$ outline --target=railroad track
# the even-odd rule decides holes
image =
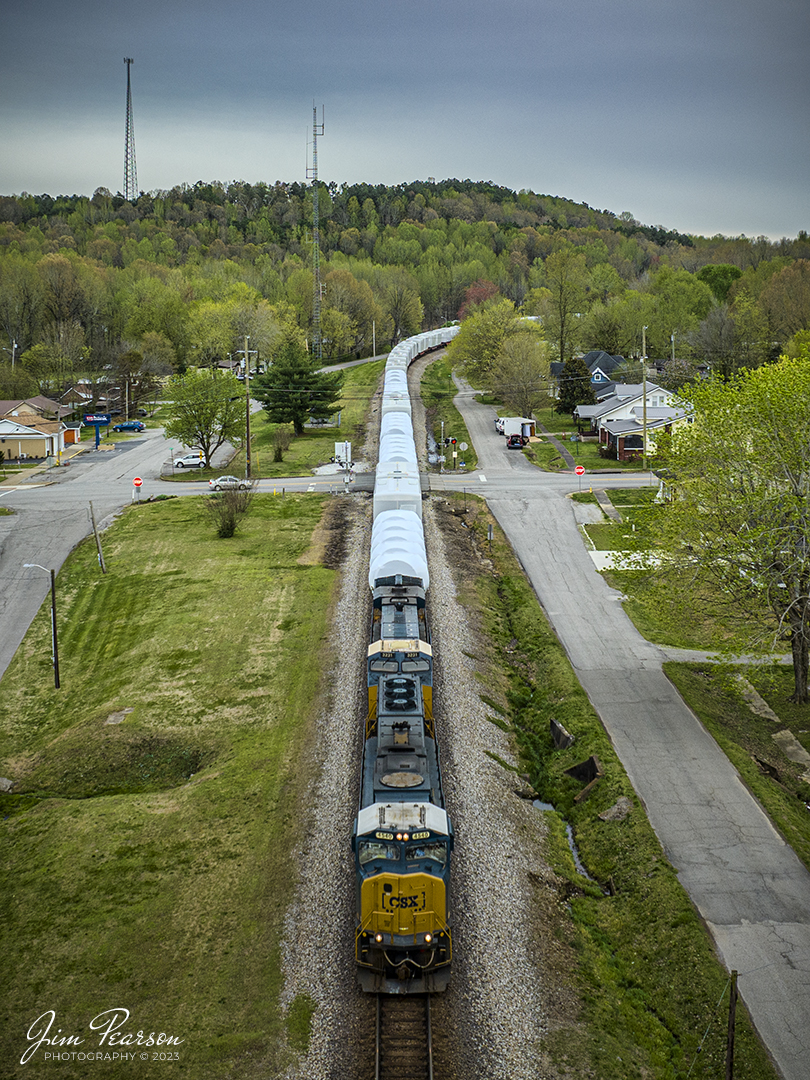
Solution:
[[[377,999],[377,1020],[375,1080],[433,1080],[432,1039],[429,995],[397,996],[378,994]]]

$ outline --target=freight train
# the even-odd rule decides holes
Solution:
[[[426,601],[430,584],[422,521],[422,497],[406,372],[413,359],[448,344],[459,328],[451,327],[411,337],[394,348],[387,359],[383,391],[380,444],[373,499],[373,523],[368,582],[372,596],[372,616],[367,658],[368,705],[362,754],[360,804],[351,837],[356,869],[356,961],[360,988],[369,993],[415,994],[444,991],[449,981],[453,947],[450,911],[450,863],[454,839],[452,825],[445,809],[433,707],[433,654],[426,614]]]

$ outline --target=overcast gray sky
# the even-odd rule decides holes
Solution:
[[[280,0],[72,0],[3,0],[0,24],[0,193],[91,193],[99,186],[122,190],[127,56],[133,57],[132,80],[138,179],[141,190],[165,189],[186,181],[304,181],[314,102],[325,107],[325,136],[318,145],[320,179],[327,181],[395,184],[420,179],[470,178],[572,199],[657,225],[700,234],[791,236],[809,227],[810,4],[805,0],[441,0],[356,0],[348,6],[319,0],[285,3]]]

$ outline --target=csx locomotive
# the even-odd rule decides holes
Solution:
[[[422,500],[407,384],[407,367],[415,358],[452,340],[456,326],[410,338],[393,349],[387,361],[383,394],[379,460],[376,471],[369,581],[373,603],[367,662],[368,705],[362,763],[360,805],[351,840],[356,862],[356,957],[360,986],[366,992],[407,994],[444,991],[449,980],[452,957],[452,932],[450,916],[450,865],[454,834],[445,808],[433,710],[433,655],[426,615],[429,576],[422,523]]]

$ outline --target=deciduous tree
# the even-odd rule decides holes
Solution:
[[[513,415],[531,417],[535,410],[548,403],[550,348],[535,323],[524,323],[521,330],[507,337],[493,366],[491,384],[492,390],[504,403]]]
[[[245,435],[245,391],[234,375],[229,372],[215,374],[209,369],[191,369],[182,375],[175,375],[168,382],[166,391],[172,402],[168,407],[169,418],[165,425],[165,434],[171,439],[176,439],[186,446],[202,449],[206,466],[210,466],[212,455],[226,442],[238,443]]]
[[[769,316],[782,342],[800,330],[810,328],[810,260],[801,259],[774,275],[760,294],[760,303]]]
[[[0,400],[20,400],[37,394],[39,387],[36,379],[30,370],[19,363],[12,368],[11,362],[0,361]]]
[[[545,323],[549,336],[557,341],[559,361],[564,361],[572,356],[578,333],[578,317],[584,311],[588,276],[586,256],[569,245],[553,253],[545,260],[545,284],[550,292],[548,315]]]
[[[507,337],[516,332],[521,323],[511,300],[492,301],[479,308],[462,322],[459,332],[448,347],[448,356],[453,364],[459,366],[468,378],[480,383],[489,379],[495,362]]]
[[[726,609],[739,615],[739,646],[778,649],[786,638],[791,644],[794,673],[794,702],[808,702],[808,657],[810,650],[810,361],[784,358],[779,363],[737,373],[726,383],[717,380],[687,386],[682,394],[694,410],[694,423],[677,427],[668,446],[662,444],[657,460],[667,469],[675,499],[660,511],[657,533],[668,555],[658,573],[670,575],[681,590],[691,581],[690,603],[711,603],[703,597],[717,597]],[[701,589],[701,582],[710,582],[712,589]]]

